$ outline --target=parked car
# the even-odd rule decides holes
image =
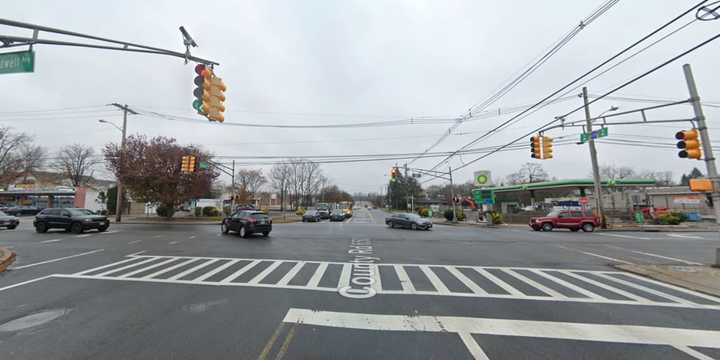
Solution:
[[[319,222],[321,221],[321,217],[318,211],[316,210],[308,210],[304,213],[302,218],[303,222]]]
[[[331,215],[331,213],[329,209],[328,209],[322,208],[324,209],[318,209],[317,211],[320,216],[321,219],[329,219]]]
[[[255,210],[239,210],[229,216],[224,218],[221,224],[221,231],[223,234],[227,234],[232,231],[243,237],[248,237],[255,233],[260,233],[265,237],[269,236],[272,229],[272,220],[268,215],[263,212]]]
[[[330,217],[330,221],[334,222],[339,221],[344,221],[346,218],[345,214],[338,212],[333,212]]]
[[[0,212],[0,227],[4,227],[11,230],[16,228],[19,224],[19,220],[16,216],[9,215],[1,211]]]
[[[13,216],[30,215],[36,215],[43,209],[37,208],[39,207],[27,206],[17,206],[13,207],[10,207],[3,211],[7,214]]]
[[[389,227],[394,228],[396,227],[413,229],[430,230],[432,227],[432,222],[428,219],[423,218],[416,214],[408,213],[398,213],[386,218],[385,222]]]
[[[106,231],[109,227],[109,221],[106,216],[98,215],[87,209],[77,208],[48,208],[41,211],[37,214],[33,223],[37,233],[44,233],[48,230],[54,228],[61,228],[74,233],[78,234],[90,229],[96,229],[101,232]]]
[[[554,210],[543,217],[534,217],[530,219],[529,226],[536,231],[551,231],[555,228],[562,228],[569,229],[572,231],[578,231],[581,229],[585,232],[592,232],[596,227],[600,225],[600,219],[590,213],[579,210]]]

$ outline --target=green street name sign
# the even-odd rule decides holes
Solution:
[[[590,138],[595,139],[605,137],[609,136],[608,135],[608,128],[604,127],[598,130],[592,131],[592,133],[584,133],[580,134],[580,142],[583,143],[587,142]]]
[[[34,51],[22,51],[20,52],[0,53],[0,74],[34,72]]]

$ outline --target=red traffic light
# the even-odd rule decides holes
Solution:
[[[199,64],[195,66],[195,70],[196,74],[201,75],[202,73],[206,68],[207,67],[203,64]]]

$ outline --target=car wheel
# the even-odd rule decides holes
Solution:
[[[98,230],[99,232],[103,232],[107,231],[108,227],[106,226],[101,226],[103,227],[99,227]]]
[[[593,232],[594,230],[594,225],[590,223],[585,223],[584,225],[583,223],[582,230],[585,232]]]
[[[229,229],[225,221],[224,220],[221,224],[221,233],[223,234],[227,234],[229,233]]]
[[[542,230],[547,232],[548,231],[552,231],[553,227],[554,226],[550,223],[544,223],[542,226]]]
[[[270,232],[268,231],[266,231],[262,233],[263,237],[268,237]]]
[[[47,232],[47,225],[44,223],[37,223],[35,226],[36,232],[39,233],[43,233]]]
[[[76,234],[81,234],[83,231],[84,230],[82,224],[78,223],[75,223],[71,225],[71,232],[75,233]]]
[[[411,223],[411,229],[413,230],[417,230],[417,226],[414,222],[412,225]]]
[[[243,226],[239,228],[238,234],[239,236],[245,238],[248,236],[247,232],[244,226]]]

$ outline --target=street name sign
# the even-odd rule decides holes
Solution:
[[[0,74],[34,72],[34,51],[21,51],[19,52],[0,53]]]
[[[604,127],[603,128],[596,130],[595,130],[588,134],[589,133],[584,133],[580,134],[580,142],[583,143],[587,142],[590,138],[595,139],[605,137],[609,136],[608,135],[608,128]]]

